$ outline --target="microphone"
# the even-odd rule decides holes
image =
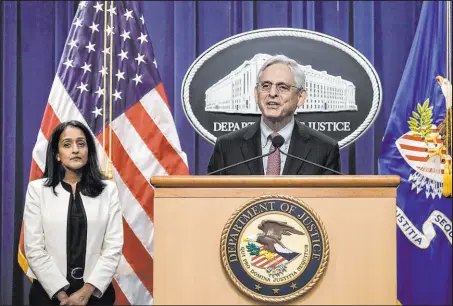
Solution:
[[[279,149],[284,143],[284,139],[283,136],[279,135],[278,135],[272,138],[272,144],[275,148]]]
[[[239,165],[247,163],[251,161],[265,157],[270,155],[277,151],[278,148],[276,147],[275,149],[268,153],[249,159],[231,165],[211,172],[206,175],[209,175],[214,174],[231,168]]]
[[[272,141],[272,145],[279,150],[279,152],[284,154],[285,155],[296,159],[301,161],[306,162],[313,165],[332,172],[339,175],[343,175],[343,173],[337,171],[318,164],[299,157],[292,155],[288,153],[283,152],[280,148],[284,143],[284,138],[280,135],[276,135],[278,136],[273,137]]]

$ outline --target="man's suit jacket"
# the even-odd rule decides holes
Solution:
[[[208,167],[208,173],[222,168],[263,154],[261,147],[261,137],[260,120],[254,124],[222,136],[217,139]],[[329,137],[301,123],[296,120],[292,134],[288,153],[332,169],[340,171],[339,147],[337,142]],[[295,159],[287,155],[282,175],[312,175],[333,174],[333,173],[316,166]],[[230,175],[264,175],[263,163],[262,159],[258,159],[223,171],[215,174]]]
[[[69,283],[66,278],[67,270],[67,228],[68,210],[70,195],[59,183],[55,189],[58,195],[54,194],[52,188],[43,186],[45,178],[29,182],[26,196],[24,212],[24,240],[25,254],[30,268],[27,275],[38,280],[41,284],[50,298],[60,289],[69,287]],[[105,181],[106,186],[101,194],[95,198],[87,197],[81,194],[83,205],[87,219],[87,238],[85,267],[83,277],[84,282],[92,284],[96,289],[93,295],[100,298],[112,280],[121,258],[123,243],[122,213],[119,201],[117,186],[111,181]]]

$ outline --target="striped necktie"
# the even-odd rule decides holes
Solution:
[[[266,175],[280,175],[281,164],[281,160],[280,153],[278,150],[272,154],[268,156],[267,166],[267,170]],[[274,137],[279,135],[279,134],[275,132],[269,136],[271,140]],[[273,151],[275,148],[271,143],[271,146],[269,152]]]

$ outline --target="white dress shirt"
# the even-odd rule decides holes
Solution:
[[[263,121],[262,117],[260,123],[261,136],[261,140],[262,154],[269,153],[272,143],[270,136],[274,131]],[[281,150],[286,153],[288,153],[292,132],[295,124],[294,117],[292,117],[290,122],[287,125],[277,132],[280,135],[284,138],[284,143],[281,147]],[[286,159],[286,155],[280,153],[281,157],[280,175],[282,175]],[[265,176],[267,173],[267,167],[268,155],[262,159],[263,161],[263,165]]]

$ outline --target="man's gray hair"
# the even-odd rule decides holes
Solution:
[[[294,77],[296,86],[300,92],[301,89],[305,89],[305,81],[306,77],[301,65],[294,60],[284,55],[275,55],[266,60],[258,72],[257,77],[257,83],[259,83],[261,75],[266,68],[274,64],[282,64],[287,65],[290,69]]]

